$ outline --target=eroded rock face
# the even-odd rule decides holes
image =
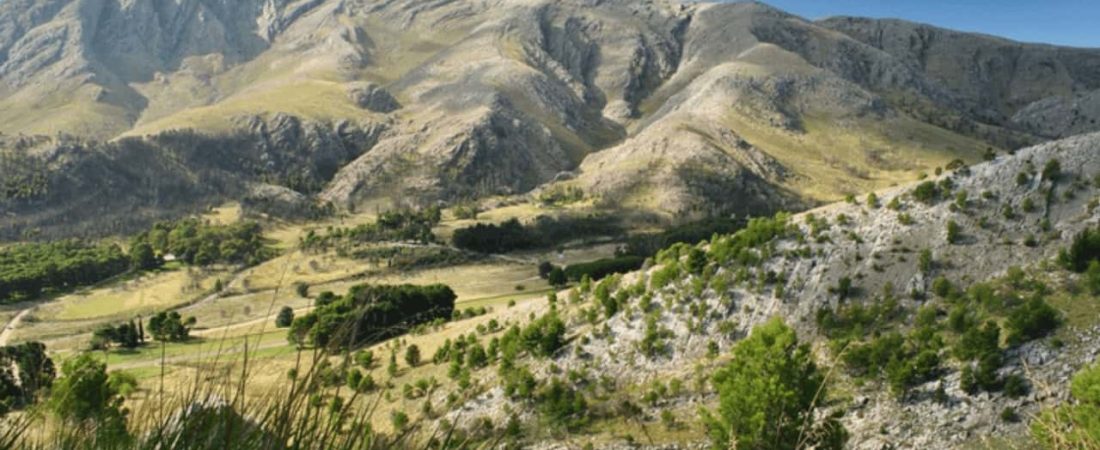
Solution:
[[[348,87],[348,96],[358,107],[380,113],[390,113],[400,108],[400,104],[397,101],[388,91],[374,83],[355,83]]]

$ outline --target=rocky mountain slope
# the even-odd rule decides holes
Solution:
[[[781,228],[765,225],[698,245],[707,258],[694,270],[689,246],[667,250],[643,271],[606,281],[586,293],[559,295],[558,307],[569,326],[569,343],[548,360],[530,362],[536,379],[550,379],[565,373],[577,389],[613,405],[625,393],[645,392],[650,386],[680,379],[684,389],[646,404],[632,417],[653,422],[670,410],[674,417],[692,417],[715,398],[699,381],[712,354],[723,354],[757,325],[777,315],[799,330],[803,339],[815,342],[819,360],[836,371],[831,381],[843,394],[829,409],[843,413],[843,422],[852,434],[851,448],[958,448],[981,441],[996,447],[1026,434],[1027,423],[1002,419],[1007,408],[1026,418],[1066,395],[1069,376],[1100,353],[1100,329],[1088,297],[1051,297],[1050,292],[1076,291],[1073,275],[1055,267],[1054,258],[1082,230],[1100,224],[1100,134],[1091,134],[1021,150],[1016,155],[958,170],[928,180],[936,195],[917,184],[892,189],[866,202],[834,204],[789,218]],[[872,334],[916,330],[921,310],[933,311],[932,322],[947,323],[947,313],[979,289],[991,289],[991,295],[1011,304],[1018,288],[1034,283],[1061,312],[1065,329],[1054,336],[1007,346],[997,376],[1025,376],[1032,387],[1025,395],[969,391],[962,380],[968,363],[954,360],[950,347],[958,345],[948,332],[940,332],[951,345],[941,353],[935,377],[914,383],[902,396],[874,377],[856,380],[829,342],[822,311],[843,314],[859,304],[865,311],[900,310],[892,320],[886,314],[863,326],[878,327]],[[493,388],[449,414],[446,419],[473,424],[481,417],[500,417],[508,411],[537,415],[528,399],[507,396],[502,388]],[[988,305],[963,304],[961,310],[971,314],[990,310]],[[946,280],[968,294],[951,294],[939,280]],[[1061,170],[1046,169],[1056,160]],[[613,300],[615,310],[604,309]]]
[[[671,0],[481,0],[464,2],[329,0],[186,0],[165,3],[128,0],[13,0],[0,3],[0,132],[12,135],[72,135],[101,142],[136,137],[151,145],[171,130],[194,130],[247,160],[257,156],[231,145],[236,136],[256,134],[250,118],[280,116],[330,129],[361,122],[370,138],[343,149],[338,170],[320,170],[305,189],[296,183],[270,182],[313,200],[347,207],[388,200],[423,202],[526,193],[549,182],[579,186],[603,205],[657,212],[680,219],[720,212],[756,213],[798,208],[911,179],[957,158],[973,161],[988,147],[1005,148],[1097,129],[1093,117],[1100,52],[1023,44],[901,22],[841,19],[813,23],[758,3],[682,3]],[[276,165],[302,149],[328,146],[332,141],[307,132],[259,150]],[[76,210],[76,197],[35,197],[36,209]],[[105,144],[98,147],[120,174],[139,162]],[[134,194],[124,202],[145,209],[157,209],[156,203]],[[42,222],[24,219],[21,225],[3,218],[5,227],[36,227]],[[240,198],[240,189],[217,189],[218,198]],[[7,145],[14,158],[28,158],[23,146]],[[205,171],[202,162],[183,160],[187,171]],[[124,186],[127,177],[107,175],[105,180]],[[20,206],[4,200],[4,211],[18,213]]]

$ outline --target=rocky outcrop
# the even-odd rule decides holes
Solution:
[[[400,108],[400,104],[397,101],[388,91],[374,83],[355,83],[348,87],[348,96],[358,107],[380,113],[390,113]]]

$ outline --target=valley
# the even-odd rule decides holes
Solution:
[[[900,20],[839,17],[809,20],[759,2],[651,0],[172,0],[0,0],[0,450],[15,449],[634,449],[1086,449],[1100,449],[1100,133],[1100,50],[1025,43]]]

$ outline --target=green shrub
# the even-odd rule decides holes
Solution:
[[[914,199],[923,203],[930,204],[934,204],[939,199],[940,193],[940,189],[934,181],[926,181],[919,184],[911,193]]]
[[[958,243],[961,239],[961,227],[958,223],[953,220],[949,220],[946,225],[946,234],[947,242],[953,244]]]
[[[1011,345],[1018,345],[1024,342],[1045,336],[1057,328],[1062,322],[1060,313],[1041,298],[1035,297],[1011,312],[1006,322],[1007,342]]]
[[[584,395],[556,377],[546,387],[539,391],[536,397],[537,408],[542,416],[552,427],[575,431],[586,425],[588,421],[588,405]]]
[[[718,411],[701,410],[703,421],[713,446],[726,449],[730,442],[736,442],[739,449],[768,448],[798,449],[803,448],[836,449],[843,448],[849,434],[835,418],[815,415],[818,406],[826,403],[827,391],[824,385],[825,379],[816,366],[809,346],[799,343],[795,332],[777,318],[755,328],[749,337],[739,342],[734,348],[732,361],[714,374],[713,381],[719,397]]]
[[[1094,364],[1077,373],[1071,382],[1070,391],[1073,401],[1068,401],[1055,408],[1044,411],[1031,425],[1032,435],[1047,449],[1076,448],[1093,448],[1100,439],[1100,403],[1100,364]]]
[[[1090,263],[1094,261],[1100,260],[1100,228],[1093,229],[1089,228],[1077,234],[1069,247],[1061,251],[1059,255],[1059,261],[1064,267],[1077,273],[1081,273],[1087,270]]]

